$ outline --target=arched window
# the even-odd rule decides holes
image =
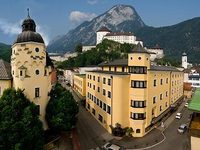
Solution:
[[[36,75],[39,75],[39,70],[37,70],[35,71]]]
[[[140,133],[140,129],[136,129],[136,133]]]

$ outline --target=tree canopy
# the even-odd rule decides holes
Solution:
[[[67,69],[69,69],[75,67],[80,67],[96,65],[104,61],[108,61],[116,59],[127,58],[128,56],[128,52],[136,45],[126,43],[122,44],[121,44],[117,42],[106,39],[96,46],[96,48],[92,48],[91,50],[81,53],[79,53],[77,57],[71,58],[63,62],[58,63],[58,68]]]
[[[44,135],[43,126],[42,128],[42,123],[39,119],[38,108],[34,103],[29,101],[24,94],[22,90],[18,89],[19,90],[11,89],[6,89],[0,99],[0,149],[5,149],[14,150],[23,149],[34,150],[43,149],[44,139],[43,140]]]
[[[60,85],[60,84],[57,83],[50,93],[50,99],[46,109],[46,119],[50,129],[54,130],[55,131],[70,131],[73,126],[75,125],[77,120],[78,106],[71,93]]]

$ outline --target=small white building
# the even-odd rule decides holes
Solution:
[[[199,73],[194,69],[185,69],[184,72],[184,82],[187,82],[192,84],[192,87],[199,88],[200,86],[200,73]]]
[[[153,61],[157,58],[158,59],[160,59],[164,57],[164,53],[163,48],[162,48],[158,45],[154,46],[156,47],[151,48],[147,48],[147,51],[151,52],[151,56],[150,57],[151,61]]]
[[[133,35],[133,33],[127,32],[113,32],[106,28],[107,27],[103,27],[101,28],[97,31],[96,44],[102,43],[101,42],[105,39],[112,40],[118,42],[122,44],[125,43],[133,44],[137,45],[139,42],[143,47],[143,42],[141,40],[137,41],[136,36]]]
[[[74,75],[77,74],[86,74],[87,71],[99,70],[100,68],[95,66],[93,67],[81,67],[72,69],[64,70],[64,75],[65,81],[71,85],[72,86],[73,86],[74,80]]]
[[[49,53],[49,57],[53,60],[59,62],[57,61],[62,62],[69,59],[69,57],[73,57],[72,58],[77,56],[77,53],[73,53],[67,52],[69,53],[65,53],[64,55],[56,53]]]
[[[82,46],[82,52],[85,52],[92,49],[92,48],[96,48],[96,46]]]

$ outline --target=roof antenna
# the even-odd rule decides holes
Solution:
[[[27,8],[28,16],[29,19],[30,17],[29,12],[29,8]]]

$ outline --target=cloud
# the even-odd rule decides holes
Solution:
[[[19,34],[21,31],[20,25],[21,21],[19,21],[15,23],[10,23],[6,21],[5,20],[0,18],[0,30],[2,30],[4,34],[7,34],[11,36],[14,35]]]
[[[47,46],[49,44],[50,40],[49,35],[47,31],[47,27],[42,26],[38,25],[37,26],[37,32],[40,33],[43,38],[46,45]]]
[[[0,31],[1,29],[3,33],[10,36],[15,36],[22,32],[21,25],[23,20],[17,21],[19,22],[11,23],[5,20],[0,18]],[[46,28],[43,26],[37,24],[37,32],[41,34],[44,40],[46,45],[48,45],[50,40],[48,35],[47,28]]]
[[[88,21],[92,20],[93,18],[97,16],[95,13],[89,13],[78,11],[72,11],[69,16],[69,19],[74,23],[79,23],[87,20]]]
[[[99,0],[87,0],[87,3],[91,4],[89,5],[93,5],[99,2],[97,1]]]

